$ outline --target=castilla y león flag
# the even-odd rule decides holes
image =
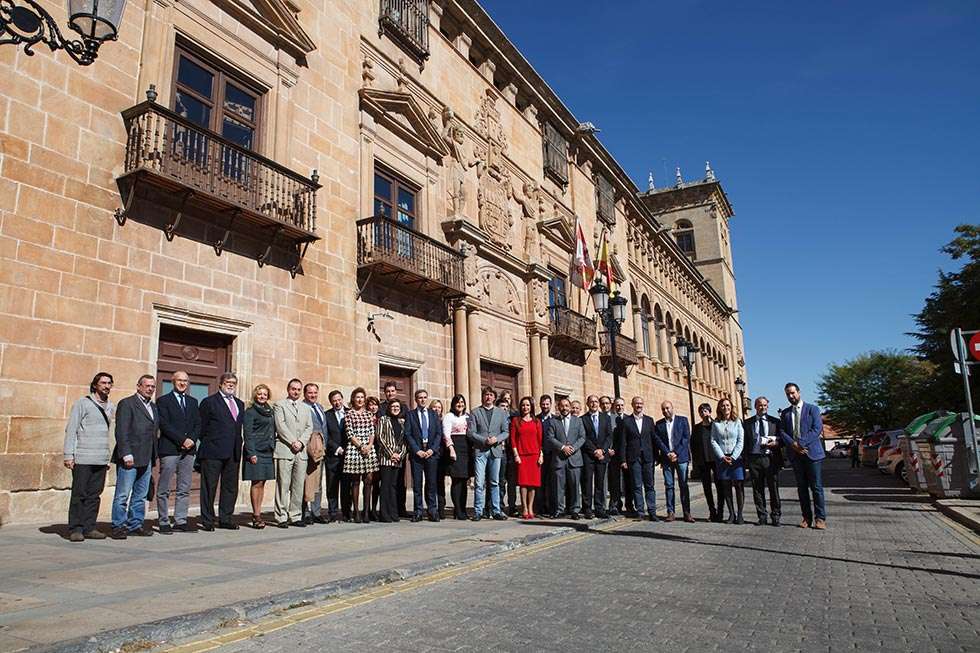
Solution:
[[[571,283],[584,289],[588,290],[592,283],[595,272],[591,258],[589,253],[585,235],[580,223],[576,219],[576,250],[571,264],[570,275],[570,279]]]

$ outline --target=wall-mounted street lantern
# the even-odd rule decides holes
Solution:
[[[67,0],[68,24],[73,31],[80,35],[81,39],[66,39],[51,16],[35,0],[0,0],[0,44],[22,45],[27,56],[34,56],[33,47],[39,43],[47,45],[52,51],[63,49],[80,65],[90,65],[95,61],[100,47],[105,41],[116,40],[124,9],[126,0]]]

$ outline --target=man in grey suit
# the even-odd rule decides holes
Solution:
[[[549,421],[544,433],[545,447],[553,451],[552,464],[555,494],[556,513],[552,516],[560,516],[565,512],[566,502],[566,491],[570,491],[572,496],[572,505],[568,514],[574,520],[578,520],[581,507],[581,470],[583,463],[581,448],[587,438],[580,418],[571,414],[571,404],[568,398],[562,398],[558,404],[559,415]]]
[[[111,514],[113,539],[126,539],[128,535],[139,536],[151,536],[153,531],[144,527],[145,506],[155,457],[159,418],[156,406],[152,400],[156,388],[155,377],[147,374],[139,378],[135,394],[120,400],[116,410],[115,434],[116,446],[111,459],[117,464],[116,483]]]
[[[298,379],[294,378],[287,383],[287,398],[277,401],[274,406],[274,412],[276,431],[276,445],[274,456],[276,467],[277,484],[274,504],[276,521],[281,529],[289,526],[306,527],[301,514],[308,459],[306,448],[313,430],[313,423],[310,408],[300,400],[304,384]]]
[[[467,435],[475,451],[475,470],[474,521],[481,521],[486,497],[485,489],[488,475],[490,487],[492,518],[496,520],[507,520],[501,509],[499,482],[501,459],[504,455],[504,443],[509,437],[509,414],[506,410],[493,406],[497,395],[495,390],[489,386],[482,389],[482,406],[474,409],[471,413]]]

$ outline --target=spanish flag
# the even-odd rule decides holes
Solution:
[[[603,229],[597,249],[596,268],[596,272],[605,277],[606,283],[611,291],[614,283],[615,284],[621,281],[615,278],[615,273],[610,258],[610,254],[607,239],[607,232]]]

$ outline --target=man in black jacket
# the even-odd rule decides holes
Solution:
[[[344,422],[345,412],[342,392],[336,389],[329,392],[328,399],[331,407],[325,414],[325,431],[324,435],[325,445],[324,470],[329,516],[328,521],[335,522],[342,514],[343,521],[349,521],[351,517],[351,491],[350,484],[343,476],[343,463],[347,440]],[[338,490],[340,505],[338,510]]]
[[[200,421],[198,401],[187,392],[190,382],[187,371],[179,370],[172,375],[173,391],[160,397],[157,402],[160,426],[160,435],[157,446],[160,463],[157,493],[158,526],[160,534],[170,534],[173,530],[190,533],[194,530],[187,520],[189,497],[194,467],[196,444],[200,431]],[[171,485],[176,475],[176,493],[173,526],[170,521],[168,503],[171,492]]]
[[[744,439],[743,456],[746,460],[752,483],[753,497],[757,512],[758,525],[765,525],[769,516],[774,527],[779,525],[781,514],[781,506],[779,494],[778,475],[783,463],[781,441],[778,434],[781,425],[777,419],[767,414],[769,399],[760,396],[755,401],[756,415],[746,420],[743,425]],[[767,516],[766,488],[769,492],[769,513]]]
[[[220,480],[218,527],[236,531],[240,527],[232,521],[238,494],[239,470],[243,444],[242,434],[244,403],[235,396],[238,382],[237,376],[226,372],[219,377],[219,391],[203,400],[200,406],[201,429],[198,449],[201,477],[200,497],[201,511],[201,528],[205,531],[215,531],[214,503]]]
[[[156,387],[155,378],[151,375],[144,375],[139,378],[136,393],[120,401],[116,410],[115,434],[116,446],[111,459],[117,464],[116,483],[112,507],[112,527],[111,538],[116,539],[126,539],[127,535],[150,536],[153,532],[144,526],[145,506],[155,455],[158,420],[157,410],[152,400]]]
[[[612,419],[608,413],[600,412],[600,402],[598,396],[592,394],[586,399],[587,411],[581,418],[587,436],[582,448],[583,454],[583,476],[582,481],[583,503],[583,512],[586,519],[591,519],[595,516],[602,518],[607,517],[605,499],[607,467],[613,453],[613,432]]]

